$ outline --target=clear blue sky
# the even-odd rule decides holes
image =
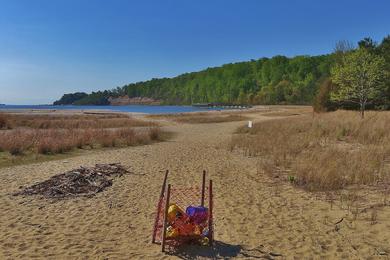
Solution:
[[[390,32],[390,1],[386,0],[329,0],[325,1],[303,0],[159,0],[152,1],[143,0],[0,0],[0,103],[15,104],[39,104],[52,102],[64,93],[108,89],[128,83],[158,77],[171,77],[184,72],[195,71],[226,63],[274,56],[278,54],[289,56],[304,54],[313,55],[330,53],[338,40],[348,40],[355,43],[363,37],[369,36],[378,42]]]

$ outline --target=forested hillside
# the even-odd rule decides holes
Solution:
[[[183,104],[210,102],[249,103],[265,103],[270,104],[283,103],[306,103],[310,102],[316,90],[316,85],[320,79],[329,75],[330,66],[332,62],[332,57],[328,55],[314,57],[304,56],[300,56],[290,59],[283,56],[277,56],[270,59],[264,58],[247,62],[243,62],[223,65],[222,67],[211,68],[198,72],[184,74],[171,79],[153,79],[149,81],[126,85],[124,88],[126,94],[131,97],[138,96],[145,96],[164,100],[168,103]]]
[[[298,56],[291,58],[280,56],[230,64],[226,64],[220,67],[209,68],[202,71],[183,74],[173,78],[152,79],[148,81],[133,83],[111,90],[94,92],[70,103],[62,98],[55,104],[87,104],[104,105],[109,103],[107,98],[127,95],[131,97],[147,97],[162,101],[167,104],[186,104],[210,102],[262,104],[311,104],[321,84],[330,77],[331,67],[338,61],[340,54],[336,49],[335,53],[318,56]],[[366,39],[360,42],[359,45],[366,44],[366,48],[371,48],[383,56],[389,57],[389,47],[390,37],[386,37],[381,44],[377,45],[370,39]]]

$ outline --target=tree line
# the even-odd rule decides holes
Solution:
[[[317,112],[334,110],[338,108],[351,109],[360,109],[362,118],[364,117],[364,112],[366,108],[375,109],[390,109],[390,36],[386,36],[379,45],[370,38],[366,38],[360,41],[357,48],[353,48],[351,44],[343,42],[337,45],[334,53],[335,61],[331,68],[330,75],[320,86],[314,99],[313,106]]]
[[[109,104],[108,98],[126,95],[130,97],[147,97],[160,100],[165,104],[186,104],[214,102],[244,104],[310,104],[314,103],[318,110],[328,110],[338,106],[348,106],[345,102],[341,104],[340,100],[331,95],[331,89],[335,89],[336,83],[331,80],[335,76],[336,66],[342,66],[349,54],[362,48],[375,57],[381,57],[384,62],[384,69],[390,71],[390,35],[378,44],[368,37],[359,42],[357,48],[353,48],[352,44],[345,42],[338,43],[333,53],[325,55],[313,56],[297,56],[292,58],[281,56],[228,64],[218,67],[210,68],[197,72],[187,73],[171,78],[162,78],[128,84],[111,90],[93,92],[89,94],[81,93],[67,94],[53,104],[60,105],[66,104],[87,105],[104,105]],[[389,104],[386,100],[382,98],[381,105]],[[372,103],[378,105],[379,100]],[[389,97],[389,90],[385,95]],[[389,82],[383,85],[389,86]]]

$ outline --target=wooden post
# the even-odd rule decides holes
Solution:
[[[168,221],[167,219],[168,213],[169,204],[170,196],[171,185],[169,183],[168,185],[166,199],[165,209],[164,214],[163,231],[162,236],[162,252],[166,251],[165,250],[166,234],[166,233]]]
[[[158,226],[159,219],[160,217],[160,213],[165,190],[166,188],[166,184],[169,171],[170,170],[166,170],[165,176],[163,182],[160,194],[160,196],[157,207],[157,212],[154,225],[152,240],[152,243],[155,243],[157,230]]]
[[[201,198],[201,204],[202,208],[204,206],[205,190],[205,184],[206,176],[206,172],[207,171],[203,170],[202,183]]]
[[[212,184],[212,180],[210,180],[209,183],[209,245],[212,246],[213,244],[213,199]]]

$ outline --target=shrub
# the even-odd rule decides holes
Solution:
[[[134,130],[132,129],[121,129],[118,134],[119,134],[119,136],[127,146],[131,146],[136,145],[136,134]]]
[[[8,127],[8,121],[6,115],[2,113],[0,113],[0,129],[4,129]]]
[[[152,128],[149,131],[149,135],[151,140],[156,141],[161,140],[161,129],[156,127]]]
[[[318,113],[321,112],[334,111],[336,108],[336,104],[330,100],[330,94],[334,86],[330,78],[328,78],[323,81],[319,87],[318,91],[313,101],[313,107],[314,111]]]
[[[143,131],[145,132],[140,132],[135,135],[136,143],[138,144],[145,145],[151,143],[150,132],[148,131]]]
[[[16,144],[16,145],[10,147],[9,150],[10,154],[16,156],[21,155],[23,154],[23,150],[22,146],[20,146]]]
[[[31,147],[33,143],[33,137],[31,133],[29,132],[25,132],[25,133],[21,130],[14,130],[10,131],[7,131],[3,133],[0,133],[0,150],[7,151],[12,155],[22,155],[24,151],[25,151]]]

